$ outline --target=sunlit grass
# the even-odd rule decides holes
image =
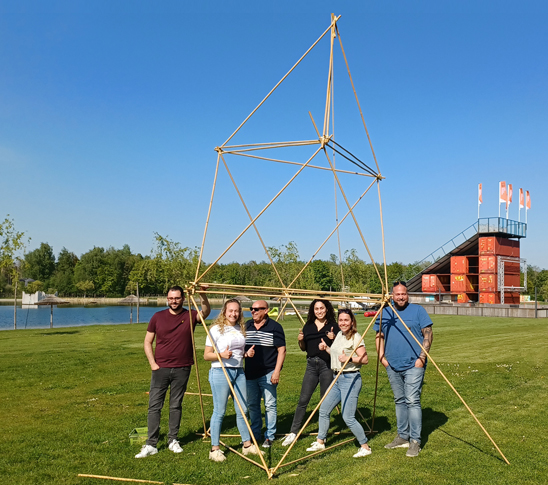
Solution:
[[[133,459],[140,446],[129,444],[128,433],[135,427],[145,426],[150,372],[142,348],[145,324],[0,332],[0,407],[2,414],[0,473],[6,484],[93,484],[106,482],[76,476],[81,473],[153,480],[169,483],[223,484],[268,482],[264,471],[229,453],[221,465],[207,460],[209,445],[196,434],[203,430],[198,396],[185,395],[180,436],[184,452],[176,456],[166,448],[167,413],[163,416],[159,455],[141,460]],[[548,472],[544,438],[548,425],[546,410],[548,369],[548,326],[546,320],[480,318],[435,316],[432,356],[481,421],[511,463],[508,467],[432,364],[427,371],[423,397],[424,421],[423,450],[417,459],[405,458],[405,450],[386,450],[382,447],[395,435],[395,418],[391,391],[384,370],[380,371],[375,424],[376,434],[371,437],[372,456],[358,460],[351,458],[357,445],[348,444],[304,462],[281,469],[275,480],[285,483],[330,482],[340,484],[441,483],[546,483]],[[288,432],[299,395],[305,360],[296,343],[298,324],[294,318],[283,322],[288,340],[288,353],[279,388],[279,432]],[[374,395],[375,369],[374,337],[372,331],[365,338],[371,364],[362,369],[364,384],[358,409],[370,421]],[[209,364],[200,359],[206,334],[199,327],[196,333],[202,390],[210,393],[207,375]],[[312,437],[303,437],[288,456],[288,461],[304,455]],[[277,441],[267,456],[268,465],[275,467],[285,450]],[[223,432],[236,433],[234,413],[230,406]],[[346,430],[341,419],[334,414],[332,430]],[[212,413],[211,398],[204,397],[206,421]],[[194,372],[188,390],[197,393],[197,381]],[[226,438],[228,443],[237,447],[239,438]],[[328,444],[346,438],[328,436]],[[316,417],[307,431],[317,431]],[[319,402],[317,393],[311,403]],[[363,318],[359,327],[366,329]]]

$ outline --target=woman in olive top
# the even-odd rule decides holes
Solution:
[[[360,371],[361,365],[368,363],[367,353],[361,337],[357,332],[357,323],[352,311],[348,309],[339,310],[339,318],[338,322],[340,330],[330,348],[325,341],[320,342],[319,349],[327,351],[330,355],[331,369],[336,376],[350,356],[354,354],[320,406],[319,417],[319,430],[317,439],[306,451],[317,451],[325,449],[325,442],[329,426],[329,418],[332,411],[337,404],[341,403],[343,419],[358,441],[361,449],[352,456],[356,458],[363,457],[371,454],[371,450],[367,443],[367,438],[362,426],[355,418],[359,393],[362,386],[362,381]]]
[[[310,305],[307,320],[298,337],[298,343],[301,350],[307,352],[307,365],[303,379],[300,397],[294,416],[290,432],[282,442],[282,446],[288,446],[295,440],[296,436],[302,425],[310,399],[319,383],[320,387],[320,398],[324,395],[333,379],[333,373],[330,368],[330,357],[327,351],[318,349],[322,339],[331,344],[339,330],[335,317],[335,313],[332,304],[326,300],[314,299]]]

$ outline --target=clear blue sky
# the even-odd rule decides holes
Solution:
[[[315,1],[240,2],[128,1],[0,1],[0,218],[9,214],[32,239],[29,251],[47,241],[58,254],[63,246],[79,255],[96,246],[118,248],[127,243],[134,252],[149,253],[155,232],[191,247],[201,244],[216,162],[215,146],[221,145],[273,86],[329,25],[331,12],[342,16],[338,25],[384,181],[381,185],[388,262],[420,260],[477,219],[477,184],[484,183],[481,217],[498,216],[498,180],[514,184],[514,202],[510,207],[510,219],[518,219],[517,196],[519,186],[532,192],[528,236],[522,243],[522,254],[530,263],[548,269],[547,191],[548,109],[548,3],[544,1]],[[315,138],[308,112],[321,124],[327,77],[328,43],[327,38],[233,141],[243,143]],[[269,247],[296,241],[303,259],[313,252],[334,225],[333,179],[309,171],[258,225]],[[206,261],[214,260],[247,222],[225,172],[221,173],[204,254]],[[335,139],[368,163],[373,163],[352,97],[339,50],[335,62]],[[296,169],[282,165],[231,159],[231,167],[251,211],[255,214]],[[382,259],[376,192],[360,204],[357,215],[376,259]],[[222,261],[264,260],[264,254],[254,234],[248,235]],[[342,250],[354,248],[367,259],[355,230],[349,225],[342,230]],[[363,179],[347,181],[352,202],[365,186]],[[324,258],[337,251],[334,241],[318,256]],[[292,153],[299,161],[307,154]]]

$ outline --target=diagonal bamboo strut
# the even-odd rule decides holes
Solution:
[[[288,76],[300,63],[325,35],[325,34],[331,30],[332,26],[331,24],[324,32],[293,66],[272,89],[259,104],[247,117],[238,127],[228,139],[224,142],[222,146],[225,146],[236,134],[241,128],[251,117],[262,105],[270,96],[277,88]],[[340,16],[331,22],[337,22]]]
[[[204,277],[232,247],[247,231],[251,226],[268,208],[279,196],[295,179],[321,149],[321,147],[319,147],[311,158],[309,158],[305,165],[298,170],[284,186],[261,211],[246,227],[229,246],[208,268],[204,271],[200,277],[196,279],[195,284]]]
[[[361,108],[355,87],[353,81],[350,70],[349,65],[345,53],[339,31],[335,24],[335,29],[336,29],[339,41],[341,47],[341,51],[346,64],[347,70],[352,87],[354,94],[358,107],[362,121],[369,143],[375,163],[377,168],[377,172],[380,173],[380,169],[377,160],[370,137]]]
[[[115,481],[119,481],[139,483],[156,484],[164,484],[164,482],[148,480],[141,479],[123,478],[118,477],[106,476],[90,474],[78,474],[78,477],[92,478],[108,480]]]
[[[286,463],[278,465],[274,470],[273,473],[280,468],[282,468],[311,458],[315,456],[323,453],[334,448],[341,446],[350,442],[354,441],[354,437],[348,439],[338,443],[325,448],[325,449],[310,454],[294,460]]]
[[[300,166],[305,165],[302,163],[288,160],[276,159],[267,157],[263,157],[246,153],[226,151],[224,151],[223,154],[227,154],[251,158],[279,163],[295,165]],[[368,173],[364,173],[353,171],[339,169],[335,169],[336,172],[365,177],[370,177],[377,178],[377,175],[372,175]],[[316,169],[332,172],[332,169],[328,167],[324,167],[316,165],[310,165],[310,164],[306,167]]]
[[[377,184],[379,203],[380,220],[382,241],[382,245],[384,268],[384,272],[385,280],[383,283],[381,280],[382,288],[382,292],[384,295],[388,295],[389,291],[388,281],[386,260],[385,243],[384,230],[383,215],[381,195],[380,186],[379,180],[377,180]]]
[[[337,174],[333,170],[333,174],[337,182],[337,184],[345,201],[345,202],[351,213],[357,229],[361,237],[362,241],[378,276],[380,281],[382,282],[382,278],[379,272],[378,267],[370,251],[355,215],[351,208],[343,188]],[[330,165],[332,169],[334,168],[327,152],[324,147],[324,152]]]
[[[281,285],[285,288],[283,281],[271,256],[269,251],[264,242],[256,225],[253,221],[253,219],[233,177],[223,156],[221,155],[225,168],[226,169],[238,195],[243,206],[253,226],[267,256],[270,262]],[[291,303],[296,313],[298,313],[296,307],[291,300]]]
[[[235,449],[231,447],[225,443],[221,440],[219,440],[220,444],[221,444],[232,452],[251,463],[266,471],[269,476],[267,478],[271,478],[270,472],[268,467],[267,466],[263,466],[257,462],[249,458],[248,456],[244,455]],[[262,457],[262,452],[261,455]]]
[[[201,313],[199,314],[201,323],[212,343],[213,347],[226,379],[233,397],[233,401],[238,407],[244,419],[249,432],[253,442],[257,449],[259,449],[259,446],[252,431],[246,416],[245,412],[244,412],[237,394],[234,389],[226,371],[225,365],[219,355],[218,349],[216,347],[215,343],[210,334],[204,319],[203,318]],[[262,454],[258,454],[262,462],[265,469],[267,469],[266,463]],[[193,295],[189,295],[195,305],[197,306]],[[206,429],[205,420],[204,421],[204,434],[206,433]],[[203,414],[203,405],[201,402],[202,408],[202,416]],[[194,341],[193,341],[193,345],[195,348]]]
[[[220,155],[217,155],[217,161],[215,171],[214,179],[210,201],[205,225],[199,257],[196,269],[195,277],[195,281],[197,280],[200,268],[200,264],[202,260],[203,253],[207,231],[211,212],[216,185],[219,165]]]
[[[193,357],[195,365],[195,369],[197,378],[197,383],[199,395],[200,407],[204,431],[203,439],[206,437],[206,425],[203,402],[199,369],[196,352],[192,314],[192,302],[198,313],[198,318],[203,321],[203,317],[201,311],[198,311],[198,307],[194,298],[192,294],[188,290],[189,312],[190,330],[191,334],[193,353]]]
[[[297,434],[295,438],[286,451],[280,460],[278,464],[273,470],[274,475],[292,449],[305,429],[322,404],[333,387],[354,355],[356,350],[359,347],[356,347],[344,363],[340,370],[333,380],[308,418]],[[365,336],[377,317],[384,307],[383,304],[378,310],[362,335],[358,346],[362,343]],[[324,449],[320,452],[326,451]]]
[[[421,343],[412,333],[392,304],[388,300],[388,304],[414,340],[417,342],[422,350],[431,361],[445,381],[454,392],[472,416],[476,422],[486,435],[497,450],[504,460],[508,465],[510,464],[498,446],[478,419],[464,400],[460,394],[447,378],[443,372],[431,356],[426,350]]]
[[[340,226],[344,221],[350,213],[350,209],[341,220],[337,222],[336,226],[322,243],[320,246],[305,265],[294,279],[288,286],[292,287],[295,282],[302,273],[308,266],[313,260],[318,253],[329,240],[336,231],[338,232]],[[357,201],[353,204],[352,209],[356,207],[356,205],[360,202],[370,189],[374,182],[374,180],[360,196]],[[339,255],[340,253],[340,240],[339,242]],[[343,282],[344,285],[344,279]]]

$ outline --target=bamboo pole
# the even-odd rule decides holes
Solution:
[[[90,474],[78,474],[78,477],[101,479],[115,481],[121,481],[138,483],[157,484],[164,484],[164,482],[148,480],[141,479],[123,478],[118,477],[106,476]],[[181,485],[183,484],[178,484]]]
[[[300,162],[278,159],[267,157],[263,157],[246,153],[234,152],[225,152],[222,154],[228,154],[238,156],[246,157],[260,160],[269,161],[277,163],[288,164],[292,165],[303,166],[304,164]],[[359,176],[364,177],[370,177],[377,178],[377,175],[372,175],[368,173],[363,173],[354,171],[335,169],[335,172]],[[332,172],[333,170],[331,168],[308,164],[306,168],[311,168],[326,171]]]
[[[216,185],[218,173],[220,158],[220,153],[218,153],[213,184],[207,216],[201,246],[197,265],[194,280],[197,281],[200,269],[200,264],[202,260],[205,243],[206,236],[209,224],[213,201]]]
[[[355,215],[351,208],[347,198],[344,190],[336,173],[334,171],[333,173],[340,191],[350,211],[355,224],[367,252],[370,258],[372,264],[378,276],[380,281],[382,281],[382,278],[380,274],[376,263],[365,240],[363,233]],[[334,168],[331,161],[329,156],[324,148],[324,152],[330,165],[332,169]]]
[[[257,450],[260,450],[259,446],[249,424],[246,414],[243,409],[237,394],[230,380],[228,375],[224,364],[215,343],[203,318],[200,318],[203,327],[205,331],[211,342],[228,384],[229,388],[232,393],[235,405],[237,405],[240,412],[243,417],[249,432],[252,440]],[[259,456],[263,464],[265,470],[269,469],[268,468],[261,452]],[[205,434],[207,433],[204,419],[204,430]],[[193,299],[194,304],[196,303],[193,296],[190,297]]]
[[[198,311],[198,307],[194,298],[193,294],[187,289],[188,294],[189,306],[189,314],[190,330],[192,342],[193,353],[194,363],[197,380],[198,391],[199,395],[200,407],[204,431],[204,439],[205,437],[206,425],[205,418],[203,401],[202,397],[201,384],[195,344],[194,331],[192,315],[192,303],[198,312],[198,317],[204,325],[202,312]]]
[[[382,310],[384,306],[381,306],[371,321],[362,335],[360,341],[357,345],[358,345],[344,363],[339,371],[322,397],[319,402],[309,416],[304,425],[300,429],[292,443],[291,443],[279,462],[273,470],[272,472],[273,476],[280,467],[303,432],[303,431],[308,425],[312,418],[316,413],[335,384],[354,355],[356,350],[363,340],[377,316]],[[330,448],[320,451],[323,452]]]
[[[337,222],[336,226],[322,243],[320,246],[305,265],[294,279],[289,286],[292,286],[293,284],[313,260],[318,253],[329,240],[336,231],[338,232],[340,226],[344,221],[350,213],[350,209],[341,220]],[[356,207],[356,205],[360,202],[370,189],[374,182],[372,182],[366,189],[354,204],[353,203],[352,209]],[[340,254],[340,240],[339,242],[339,256]],[[343,288],[344,286],[344,278],[343,280]]]
[[[322,148],[318,148],[312,156],[306,163],[303,167],[301,167],[272,199],[246,227],[229,246],[208,268],[204,271],[200,277],[196,279],[196,283],[201,279],[208,273],[210,269],[214,267],[218,262],[234,245],[247,231],[251,226],[268,208],[295,179],[304,169],[307,165]]]
[[[241,128],[251,117],[262,105],[278,87],[289,75],[318,43],[325,35],[325,34],[331,30],[332,26],[331,24],[324,32],[301,57],[294,65],[271,90],[259,104],[246,118],[223,144],[223,147],[232,139]],[[341,17],[339,16],[333,21],[336,22]]]
[[[380,169],[377,160],[370,137],[365,121],[359,100],[357,95],[346,56],[343,46],[342,41],[340,34],[336,25],[335,24],[335,29],[336,29],[341,49],[342,54],[347,68],[347,70],[357,104],[367,137],[377,169],[377,172],[380,173]]]

